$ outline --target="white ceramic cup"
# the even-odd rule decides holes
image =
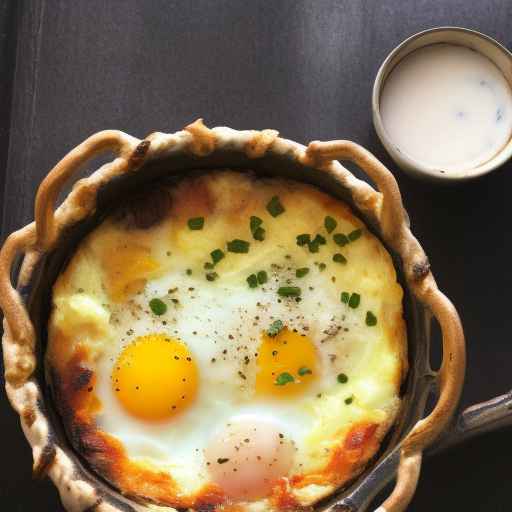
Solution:
[[[428,165],[401,152],[385,130],[380,113],[380,98],[383,87],[387,78],[396,65],[406,56],[417,49],[430,45],[440,43],[447,43],[466,47],[475,50],[490,59],[501,71],[512,88],[512,54],[503,46],[495,40],[488,36],[476,31],[458,27],[438,27],[419,32],[400,43],[387,57],[379,68],[373,87],[372,100],[373,122],[377,133],[383,145],[399,167],[413,177],[418,177],[432,181],[457,182],[473,179],[488,173],[499,167],[512,156],[512,137],[507,143],[494,157],[473,169],[457,171],[452,170],[448,171]]]

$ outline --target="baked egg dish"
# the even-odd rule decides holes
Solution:
[[[305,509],[356,477],[375,454],[400,411],[400,387],[407,370],[407,344],[402,304],[403,294],[389,253],[345,203],[303,183],[273,178],[257,178],[246,172],[214,171],[169,185],[159,184],[132,196],[82,241],[54,284],[46,356],[47,377],[71,444],[95,472],[130,498],[172,508],[217,511],[273,511]]]

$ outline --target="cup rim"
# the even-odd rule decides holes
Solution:
[[[436,181],[455,182],[472,180],[496,170],[512,156],[512,135],[502,149],[491,158],[480,165],[473,168],[459,171],[447,170],[425,164],[400,150],[385,130],[380,111],[380,96],[387,78],[393,69],[402,59],[406,57],[409,53],[404,54],[398,61],[393,62],[395,57],[414,42],[436,32],[462,32],[475,39],[483,40],[492,45],[505,56],[512,65],[512,53],[503,45],[493,38],[476,30],[455,26],[441,26],[424,30],[411,35],[395,47],[386,57],[380,66],[374,81],[372,93],[372,114],[374,127],[381,142],[391,157],[403,171],[414,177],[420,177]],[[442,40],[437,43],[427,43],[413,50],[433,44],[440,44]],[[502,73],[503,67],[492,61]],[[462,42],[457,44],[475,50]],[[512,81],[508,80],[509,84],[512,89]],[[386,79],[383,78],[387,72]]]

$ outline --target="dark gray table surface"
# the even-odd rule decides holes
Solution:
[[[407,178],[391,162],[378,141],[371,123],[370,97],[374,75],[387,53],[404,38],[424,28],[441,25],[456,25],[479,29],[512,48],[512,0],[383,1],[331,0],[299,1],[238,1],[34,0],[0,3],[0,166],[0,186],[3,190],[3,236],[32,219],[35,186],[63,154],[96,130],[116,128],[140,137],[154,130],[174,132],[201,115],[209,126],[226,125],[236,128],[277,128],[283,136],[305,143],[313,139],[349,138],[367,147],[396,172],[415,233],[429,255],[439,284],[458,307],[464,323],[468,347],[468,369],[463,406],[507,391],[512,385],[512,355],[510,297],[512,290],[512,243],[510,237],[512,162],[480,181],[451,188],[426,185]],[[510,511],[510,484],[512,449],[511,430],[487,435],[426,461],[411,511]],[[0,510],[12,511],[62,511],[56,492],[49,482],[31,480],[31,455],[17,421],[2,392],[0,396]]]

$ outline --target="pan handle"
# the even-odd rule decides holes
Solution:
[[[456,418],[451,427],[438,440],[429,450],[429,454],[433,454],[466,441],[478,435],[503,428],[512,427],[512,390],[507,393],[487,401],[476,404],[467,408]]]
[[[94,134],[70,151],[48,174],[41,183],[36,196],[35,207],[36,245],[41,250],[47,250],[52,247],[57,236],[58,228],[55,213],[55,204],[59,193],[64,185],[77,171],[83,164],[93,157],[105,152],[114,152],[123,163],[127,161],[131,164],[136,164],[136,160],[144,156],[148,146],[147,141],[143,141],[144,147],[140,147],[139,140],[120,131],[114,130],[104,130]],[[87,201],[86,196],[81,201]]]

